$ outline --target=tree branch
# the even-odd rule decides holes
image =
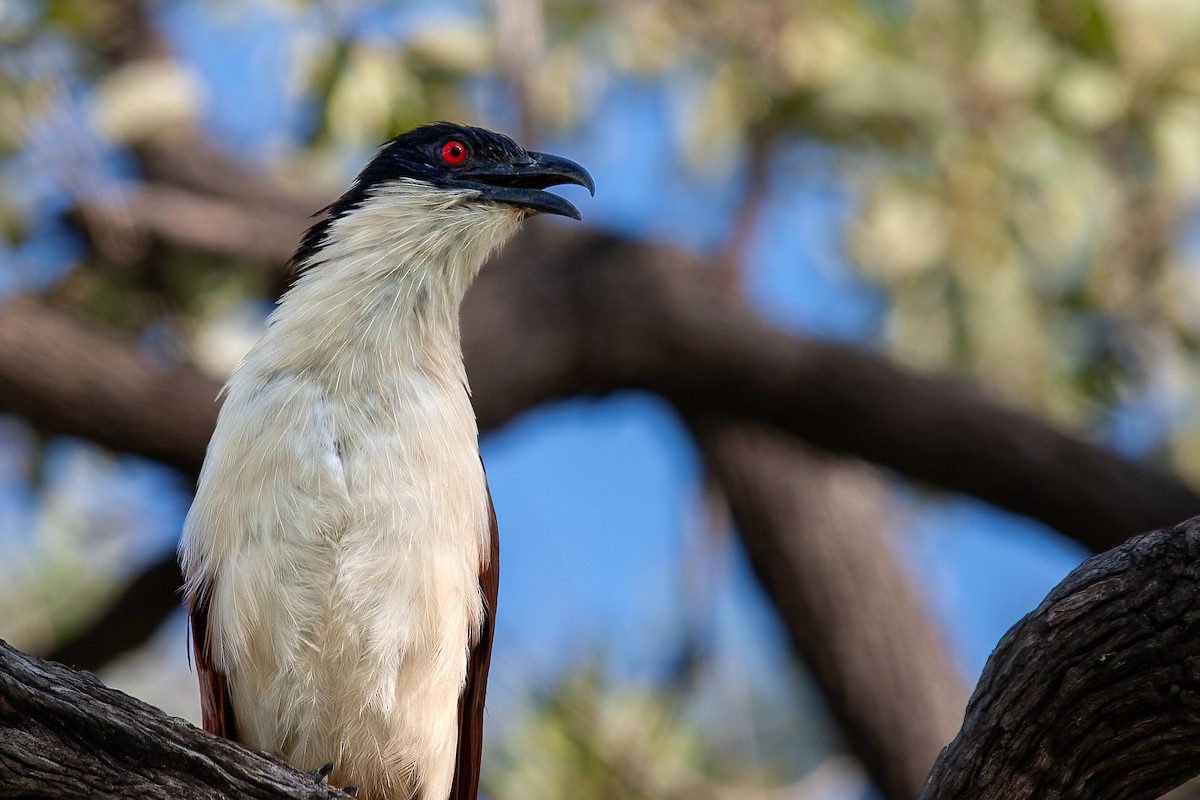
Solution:
[[[315,784],[313,778],[275,759],[204,732],[120,692],[104,686],[93,676],[18,652],[0,640],[0,797],[19,798],[37,797],[67,799],[138,798],[142,800],[199,800],[203,798],[231,798],[259,800],[346,800],[342,792]]]
[[[1200,518],[1142,535],[1111,551],[1088,559],[1049,594],[1042,604],[1007,633],[987,663],[958,736],[943,750],[920,796],[921,800],[1021,800],[1028,798],[1063,800],[1134,800],[1156,798],[1200,772]]]
[[[950,491],[962,492],[1041,521],[1097,551],[1119,544],[1131,535],[1200,513],[1200,497],[1173,477],[1056,430],[1039,419],[992,401],[961,380],[919,373],[859,349],[786,333],[725,296],[707,281],[709,263],[672,249],[623,237],[547,227],[532,229],[502,252],[477,283],[463,310],[464,347],[481,423],[488,428],[548,399],[628,388],[643,389],[662,396],[689,415],[715,414],[766,424],[820,448],[862,458]]]
[[[939,487],[968,494],[1041,521],[1099,552],[1137,533],[1200,513],[1200,495],[1155,468],[1133,464],[1105,450],[1060,432],[1036,418],[993,402],[962,380],[919,373],[848,345],[805,338],[779,330],[722,293],[715,262],[640,240],[593,231],[533,224],[498,256],[473,288],[463,312],[464,346],[481,423],[488,428],[549,399],[635,387],[651,391],[677,404],[767,423],[820,448],[862,458]],[[229,255],[244,252],[238,226],[197,224],[213,200],[196,198],[188,214],[128,216],[165,244]],[[282,259],[291,253],[285,237],[257,233],[255,251]],[[226,219],[241,205],[223,199],[214,220]],[[186,195],[176,191],[171,202],[183,207]],[[6,355],[0,351],[0,377]]]
[[[852,752],[862,761],[886,799],[911,800],[919,790],[937,754],[961,724],[966,689],[907,572],[894,554],[894,544],[882,522],[885,501],[876,491],[878,479],[867,464],[838,462],[836,471],[824,468],[830,458],[762,428],[712,419],[689,421],[706,461],[726,497],[754,571],[783,620],[795,648],[819,685]]]
[[[549,399],[634,386],[656,391],[690,413],[718,413],[771,424],[820,446],[874,460],[947,489],[966,492],[1043,521],[1098,551],[1134,533],[1184,518],[1200,508],[1200,498],[1175,479],[1058,432],[1033,417],[999,406],[960,382],[911,372],[860,350],[783,333],[705,285],[705,263],[671,249],[592,232],[580,233],[541,228],[522,235],[482,276],[463,309],[464,345],[480,422],[485,431]],[[215,421],[217,383],[179,365],[153,364],[129,343],[58,311],[27,303],[9,303],[0,316],[0,409],[23,415],[46,430],[83,436],[115,449],[140,453],[195,473]],[[70,662],[95,667],[114,651],[104,645],[89,659],[80,651],[71,652]],[[165,615],[175,600],[151,605]]]
[[[81,322],[68,313],[27,302],[12,301],[4,305],[0,317],[0,410],[18,414],[46,431],[83,436],[110,448],[143,455],[197,474],[216,420],[218,384],[186,366],[153,361],[127,340],[101,328]]]
[[[821,447],[860,456],[953,491],[965,492],[1040,520],[1098,551],[1134,533],[1167,524],[1200,510],[1200,498],[1174,478],[1057,431],[1033,417],[998,405],[959,381],[916,373],[854,348],[799,337],[774,328],[705,283],[705,263],[672,249],[593,232],[580,233],[541,227],[522,235],[482,275],[463,309],[464,346],[481,428],[491,429],[546,400],[637,387],[659,393],[690,415],[717,414],[768,424]],[[47,431],[84,436],[114,449],[139,453],[196,473],[215,420],[217,383],[188,368],[149,361],[130,343],[62,312],[29,303],[9,303],[0,314],[0,409],[24,416]],[[68,661],[95,667],[114,651],[102,640],[90,658],[77,649]],[[176,602],[172,595],[147,606],[166,615]]]
[[[125,587],[99,616],[87,621],[87,627],[73,638],[58,645],[46,655],[47,659],[81,669],[97,670],[114,658],[139,646],[158,630],[167,616],[181,607],[181,590],[183,578],[173,549],[157,562],[146,569]]]

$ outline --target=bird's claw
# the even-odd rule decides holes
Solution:
[[[335,765],[332,761],[327,763],[316,769],[307,773],[312,776],[319,786],[323,786],[328,785],[329,778],[335,770]],[[357,784],[347,784],[339,788],[341,792],[352,798],[358,798],[359,788]]]
[[[329,776],[333,773],[335,766],[333,762],[328,762],[320,767],[309,772],[318,785],[327,785]]]

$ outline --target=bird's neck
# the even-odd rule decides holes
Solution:
[[[464,381],[459,340],[459,309],[464,295],[490,253],[517,230],[521,214],[507,209],[467,204],[448,206],[445,197],[401,186],[369,198],[354,212],[331,222],[321,247],[307,257],[295,285],[282,297],[261,350],[273,369],[361,372],[385,367],[413,368],[460,383]]]

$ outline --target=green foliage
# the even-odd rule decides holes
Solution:
[[[1200,324],[1200,253],[1183,243],[1181,229],[1195,218],[1200,180],[1200,6],[1185,0],[1036,0],[788,1],[742,4],[676,0],[621,8],[632,16],[594,15],[588,23],[601,33],[576,37],[580,48],[615,72],[656,73],[692,96],[680,134],[691,154],[761,146],[764,133],[775,142],[821,141],[854,191],[854,208],[845,230],[845,251],[855,269],[884,289],[891,300],[879,332],[881,343],[902,358],[934,368],[968,370],[1007,397],[1076,427],[1103,426],[1115,407],[1153,394],[1166,415],[1162,446],[1193,476],[1200,475],[1200,430],[1171,411],[1196,394],[1200,378],[1194,355]],[[773,174],[778,182],[799,177]]]
[[[734,759],[717,751],[715,742],[683,711],[685,696],[656,687],[643,687],[611,682],[598,660],[579,664],[530,697],[529,704],[504,737],[489,750],[483,790],[489,797],[594,800],[619,797],[629,800],[709,800],[760,795],[763,790],[760,766],[742,762],[739,768],[730,766]]]
[[[372,148],[384,139],[436,118],[460,118],[465,115],[461,100],[461,81],[487,73],[492,64],[492,46],[486,30],[476,20],[460,19],[451,24],[433,21],[401,41],[363,36],[337,35],[320,40],[307,58],[308,88],[320,113],[312,134],[312,143],[320,148],[361,150]]]
[[[4,558],[0,565],[0,617],[3,621],[3,639],[24,649],[46,649],[72,633],[109,602],[127,576],[130,565],[137,562],[138,532],[141,527],[133,509],[116,505],[98,508],[80,488],[92,489],[112,482],[119,469],[110,454],[93,445],[82,450],[67,466],[56,474],[48,473],[39,459],[41,444],[28,426],[10,417],[0,417],[0,437],[5,441],[7,480],[20,479],[37,500],[31,528],[18,537],[4,537]]]

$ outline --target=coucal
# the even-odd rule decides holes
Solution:
[[[498,581],[498,529],[479,450],[460,344],[459,303],[486,259],[534,212],[580,218],[575,206],[545,188],[574,183],[594,192],[593,180],[581,166],[564,158],[525,150],[506,136],[473,127],[437,122],[392,139],[304,236],[292,261],[297,276],[271,316],[268,329],[229,381],[180,546],[205,729],[277,755],[305,770],[332,760],[335,781],[354,782],[365,800],[474,800],[478,788],[484,698],[491,650]]]

